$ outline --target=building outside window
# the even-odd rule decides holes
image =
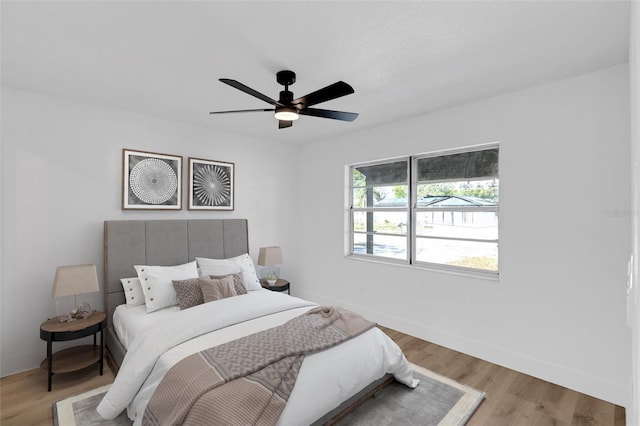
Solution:
[[[499,201],[498,144],[472,148],[412,156],[350,166],[350,255],[454,271],[454,270],[495,276],[498,272],[498,237]]]

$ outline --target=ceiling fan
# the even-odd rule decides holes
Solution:
[[[210,114],[219,114],[243,112],[275,111],[275,117],[279,122],[279,129],[291,127],[294,120],[298,119],[300,115],[304,115],[346,121],[353,121],[358,117],[357,113],[311,108],[311,106],[354,93],[354,89],[347,83],[340,81],[293,100],[293,92],[289,91],[289,86],[296,82],[296,74],[292,71],[285,70],[277,72],[276,77],[277,82],[285,87],[280,93],[279,100],[277,101],[235,80],[224,78],[218,80],[222,82],[268,103],[274,106],[274,108],[262,109],[254,109],[210,112]]]

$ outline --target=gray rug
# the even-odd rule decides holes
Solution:
[[[484,398],[484,393],[418,366],[411,365],[421,383],[417,388],[411,389],[395,381],[377,393],[375,397],[370,398],[336,424],[340,426],[353,426],[418,425],[422,426],[441,425],[464,425]],[[108,389],[109,385],[53,403],[54,426],[76,426],[121,425],[132,426],[124,411],[117,419],[109,421],[102,419],[97,413],[95,409]]]
[[[406,425],[407,426],[464,425],[485,397],[485,393],[416,365],[411,364],[416,376],[420,381],[420,385],[413,390],[397,382],[393,382],[377,393],[375,397],[369,399],[337,423],[340,426],[363,426],[367,425],[386,426]]]
[[[99,426],[107,425],[114,426],[132,426],[132,421],[126,416],[126,410],[113,420],[105,420],[97,413],[96,408],[108,390],[111,385],[106,385],[101,387],[60,401],[54,402],[53,407],[53,422],[54,426]]]

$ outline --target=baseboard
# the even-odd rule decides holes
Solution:
[[[628,387],[612,381],[567,367],[495,346],[463,336],[450,333],[446,331],[416,323],[359,305],[345,303],[341,300],[335,300],[321,296],[306,298],[323,304],[338,305],[357,312],[376,322],[381,325],[419,338],[475,357],[576,391],[624,407],[628,407],[630,402],[630,383]]]

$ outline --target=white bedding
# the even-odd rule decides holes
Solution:
[[[113,317],[112,323],[115,331],[120,341],[127,351],[136,335],[143,333],[145,329],[158,321],[164,320],[171,316],[176,312],[181,311],[177,305],[171,306],[148,314],[144,304],[132,307],[128,307],[125,303],[116,307]]]
[[[140,424],[145,408],[155,389],[168,369],[177,362],[187,356],[210,347],[281,324],[311,309],[315,304],[279,293],[260,289],[247,294],[197,306],[183,311],[179,311],[144,326],[144,332],[134,337],[113,385],[98,407],[98,411],[104,418],[114,418],[125,408],[135,425]],[[407,386],[414,387],[418,384],[403,354],[394,342],[378,329],[374,328],[340,345],[305,357],[296,384],[279,421],[280,425],[293,425],[310,424],[372,382],[389,372]]]

